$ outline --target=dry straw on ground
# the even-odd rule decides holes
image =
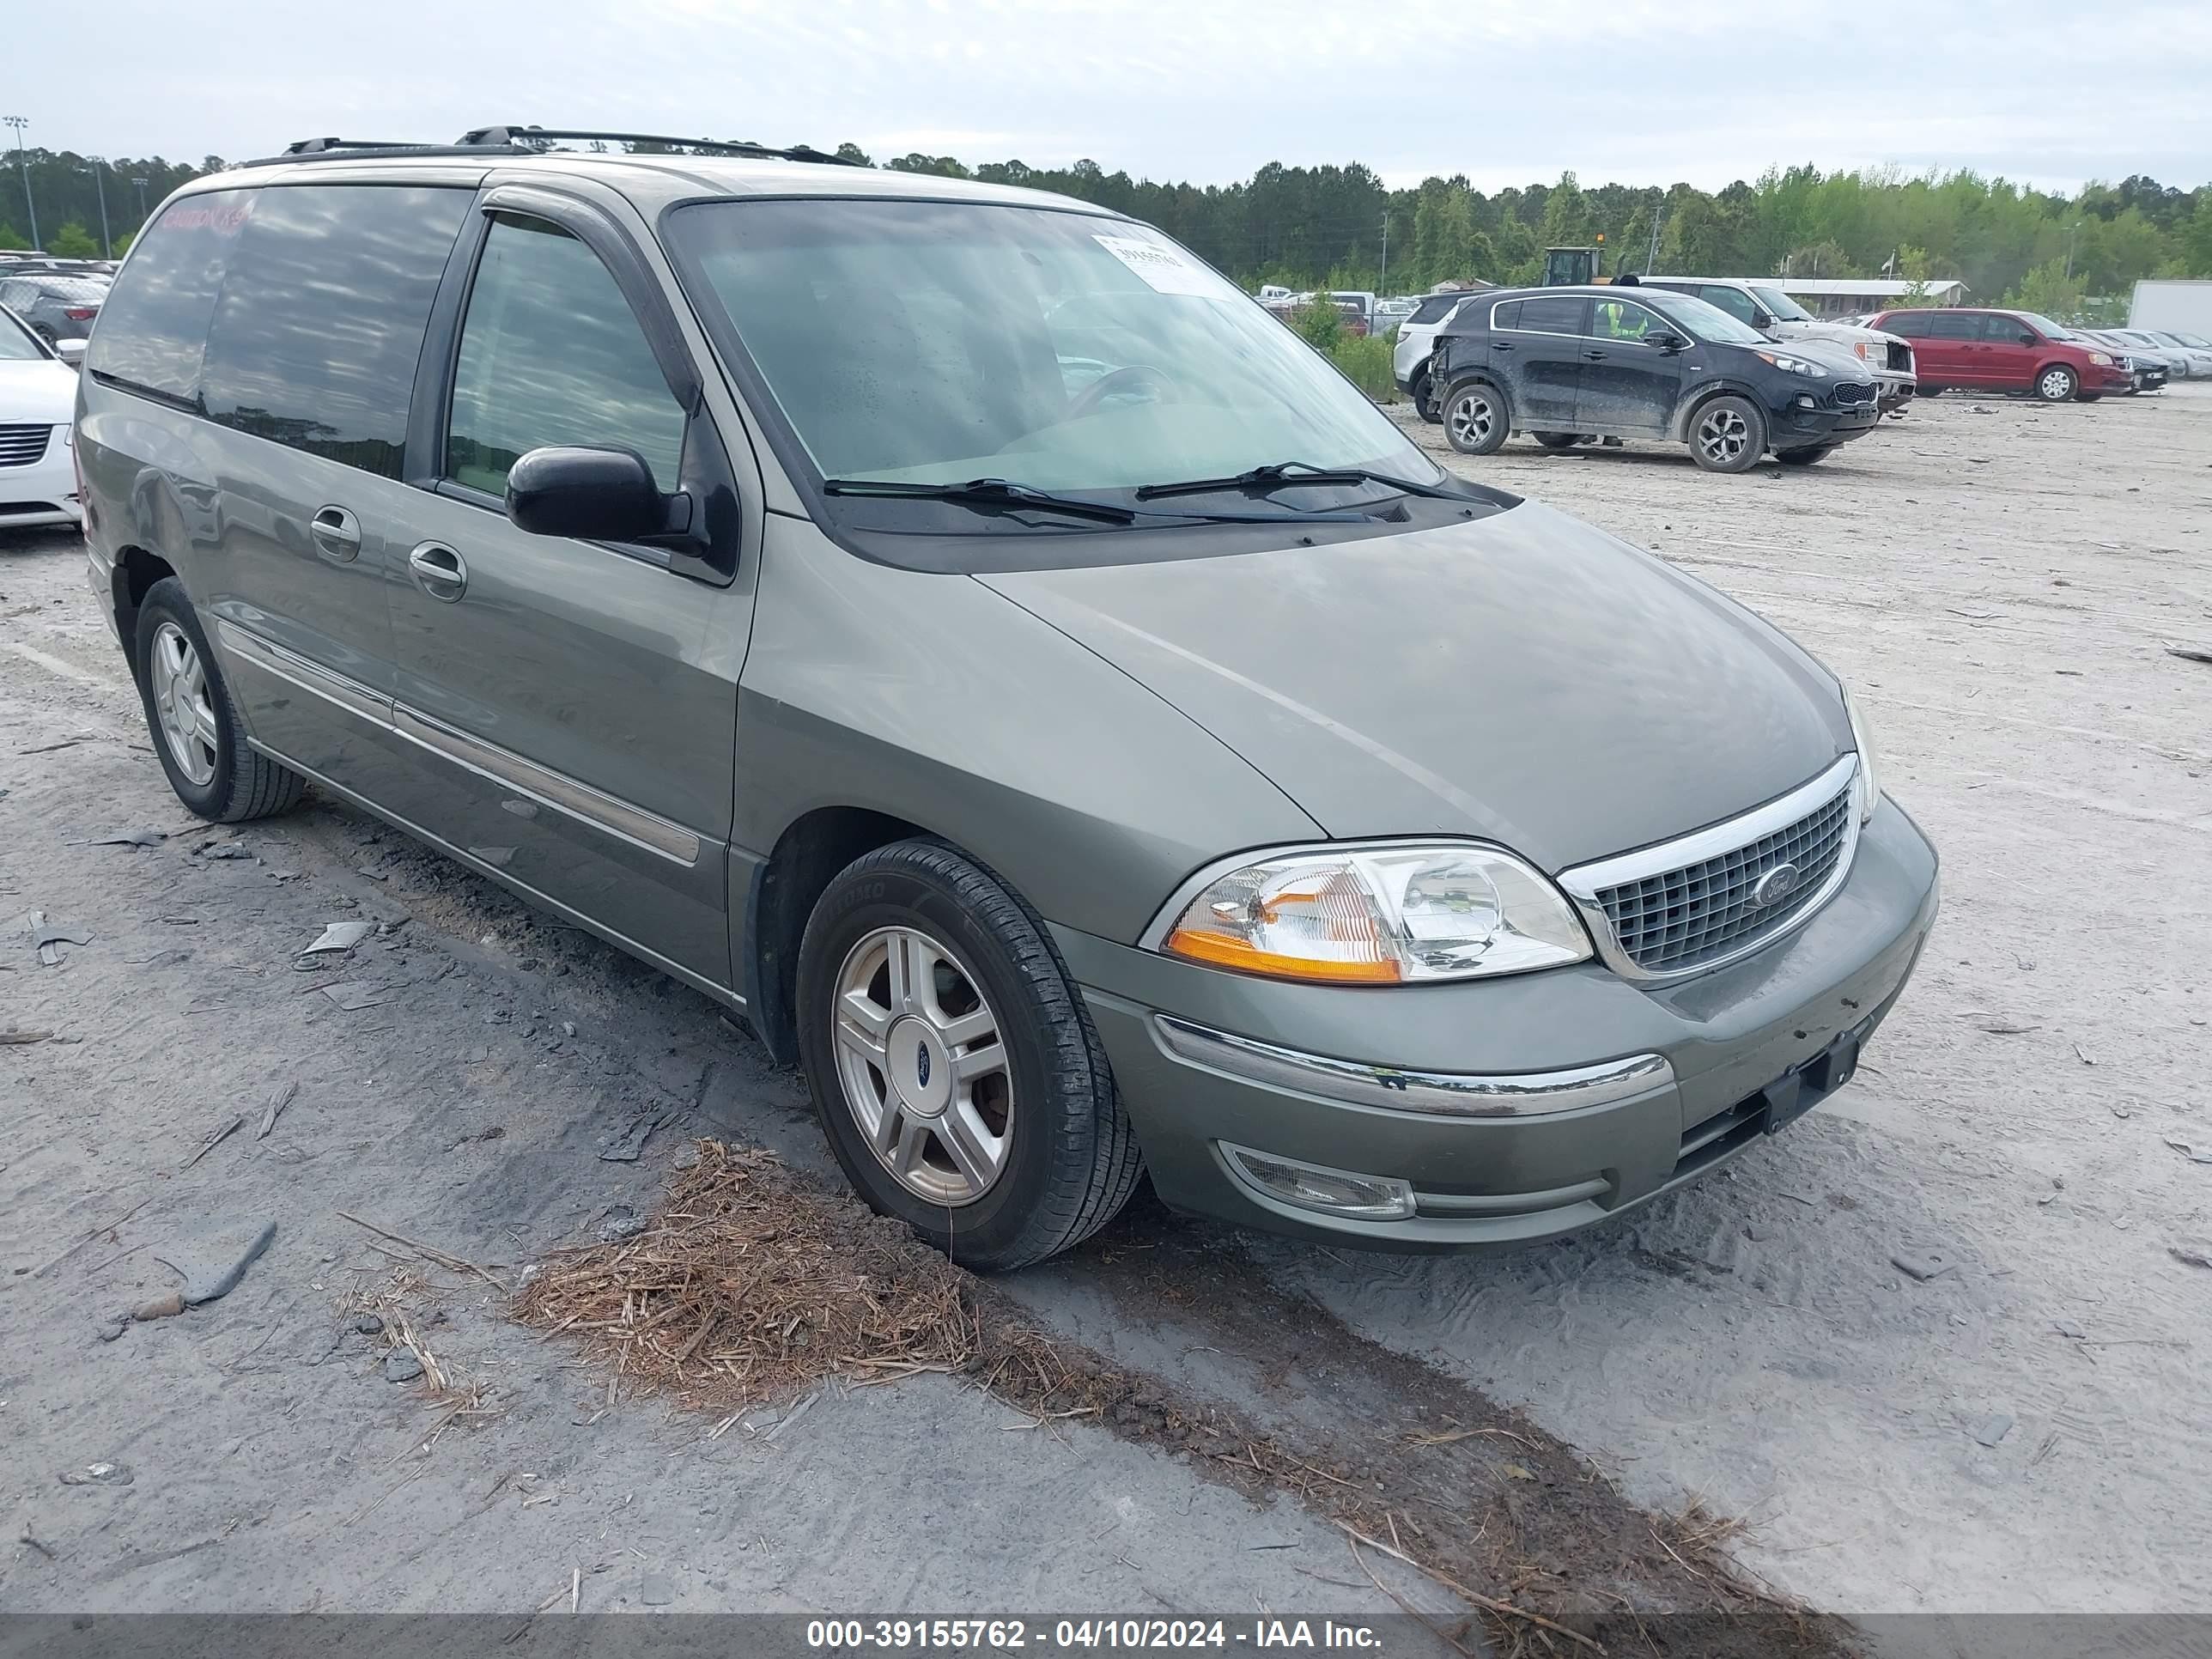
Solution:
[[[1698,1514],[1676,1520],[1647,1516],[1600,1493],[1583,1462],[1528,1425],[1407,1436],[1268,1434],[1237,1410],[1192,1400],[1034,1328],[994,1289],[919,1243],[907,1229],[783,1167],[770,1155],[708,1140],[645,1231],[631,1239],[553,1252],[526,1280],[514,1304],[517,1317],[544,1332],[577,1339],[605,1370],[608,1403],[623,1393],[665,1395],[688,1407],[725,1415],[717,1435],[754,1407],[780,1403],[831,1380],[860,1388],[930,1372],[971,1380],[1050,1433],[1066,1419],[1094,1419],[1117,1434],[1178,1455],[1259,1502],[1287,1492],[1346,1531],[1364,1571],[1373,1572],[1361,1550],[1392,1556],[1430,1575],[1489,1618],[1500,1652],[1660,1651],[1638,1609],[1694,1609],[1698,1650],[1707,1656],[1831,1655],[1841,1650],[1828,1629],[1747,1583],[1718,1552],[1725,1530]],[[1565,1553],[1529,1553],[1501,1527],[1468,1523],[1477,1489],[1437,1476],[1443,1458],[1476,1485],[1504,1487],[1537,1478],[1505,1451],[1541,1469],[1551,1497],[1577,1488],[1577,1507],[1610,1516]]]

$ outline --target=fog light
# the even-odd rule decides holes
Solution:
[[[1817,406],[1816,399],[1810,395],[1800,393],[1793,400],[1795,406],[1802,410],[1814,410]]]
[[[1405,1180],[1343,1171],[1223,1143],[1221,1146],[1234,1170],[1260,1190],[1281,1201],[1304,1209],[1364,1219],[1400,1219],[1415,1214],[1413,1191]]]

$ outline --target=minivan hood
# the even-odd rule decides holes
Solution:
[[[1332,544],[1180,561],[979,575],[981,580],[1133,677],[1244,757],[1334,837],[1468,834],[1504,843],[1551,872],[1670,837],[1741,812],[1807,781],[1851,746],[1836,679],[1777,630],[1711,588],[1609,535],[1531,501],[1476,521]]]

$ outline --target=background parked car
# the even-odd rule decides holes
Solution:
[[[1877,313],[1871,326],[1907,338],[1914,349],[1919,390],[1925,396],[1949,388],[2032,392],[2044,401],[2094,400],[2100,396],[2131,391],[2134,380],[2107,347],[2071,338],[2069,331],[2048,318],[2030,312],[1969,307],[1932,307]]]
[[[1394,348],[1394,378],[1399,389],[1407,393],[1422,419],[1433,422],[1439,418],[1430,386],[1428,363],[1435,337],[1461,304],[1475,295],[1467,292],[1453,292],[1422,297],[1413,312],[1398,325]]]
[[[2151,331],[2117,328],[2100,331],[2132,356],[2152,355],[2164,361],[2174,379],[2212,375],[2212,350],[2192,350],[2169,336]]]
[[[70,437],[77,377],[31,328],[6,308],[0,307],[0,530],[78,523],[81,514]]]
[[[2191,378],[2212,378],[2212,343],[2199,336],[2167,331],[2143,331],[2153,339],[2179,349],[2184,354],[2187,374]]]
[[[1771,451],[1788,465],[1813,464],[1878,425],[1877,390],[1864,365],[1837,342],[1777,342],[1739,318],[1697,298],[1657,289],[1593,286],[1497,291],[1460,307],[1439,337],[1430,363],[1449,442],[1463,454],[1492,453],[1512,431],[1529,432],[1548,448],[1565,449],[1592,437],[1685,442],[1701,469],[1729,473],[1745,471]]]
[[[1816,319],[1775,286],[1745,279],[1659,276],[1641,278],[1641,285],[1697,296],[1779,340],[1825,340],[1841,344],[1864,365],[1877,386],[1879,406],[1884,414],[1901,410],[1909,404],[1917,386],[1913,353],[1906,341],[1843,319]]]
[[[109,289],[106,281],[76,276],[36,274],[0,277],[0,305],[14,312],[50,345],[64,339],[86,339]]]

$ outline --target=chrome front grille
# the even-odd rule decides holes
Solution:
[[[0,466],[27,465],[39,460],[45,453],[53,428],[48,424],[0,424]]]
[[[1664,845],[1563,872],[1561,882],[1580,906],[1608,963],[1626,976],[1645,980],[1671,979],[1700,972],[1748,953],[1809,918],[1831,896],[1848,870],[1857,836],[1856,758],[1848,755],[1811,782],[1754,812]]]

